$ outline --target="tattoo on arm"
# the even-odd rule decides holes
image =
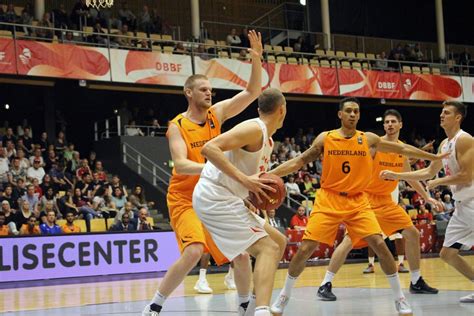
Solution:
[[[318,159],[322,152],[322,147],[320,146],[312,146],[301,155],[301,158],[304,164],[305,165]]]

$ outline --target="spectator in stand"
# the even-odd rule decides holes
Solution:
[[[27,3],[22,11],[22,13],[19,19],[20,23],[20,24],[27,25],[32,25],[33,18],[31,10],[31,7],[29,3]],[[31,36],[33,32],[31,27],[24,26],[22,30],[26,35]]]
[[[25,156],[25,151],[21,149],[17,150],[17,156],[20,161],[20,167],[23,169],[27,170],[31,165],[30,161]]]
[[[69,143],[67,147],[66,148],[63,153],[63,157],[66,162],[68,162],[73,159],[73,154],[75,150],[75,145],[73,143]]]
[[[46,212],[51,209],[54,210],[57,215],[58,218],[61,218],[62,216],[59,211],[59,208],[58,208],[56,195],[53,189],[50,187],[44,194],[41,198],[40,202],[41,208],[40,219],[42,215],[46,215]]]
[[[17,181],[17,184],[14,188],[13,186],[13,190],[12,194],[14,198],[17,202],[19,198],[25,195],[27,190],[26,187],[26,182],[22,179],[20,177]]]
[[[293,175],[289,175],[288,178],[288,182],[285,183],[286,192],[290,197],[290,198],[299,202],[301,202],[303,198],[300,196],[301,192],[299,187],[297,183],[295,183],[295,176]],[[296,205],[292,200],[291,202],[292,206]]]
[[[52,40],[54,35],[54,33],[52,29],[47,29],[49,28],[53,28],[54,26],[51,20],[50,14],[47,12],[45,12],[41,21],[38,22],[38,26],[39,27],[35,28],[36,36],[37,37],[41,39]]]
[[[50,144],[49,139],[48,141],[48,136],[46,132],[42,132],[40,138],[36,143],[39,145],[41,152],[45,152],[49,146]]]
[[[54,144],[54,148],[56,152],[59,156],[63,156],[64,150],[65,150],[67,146],[67,142],[65,137],[65,133],[61,131],[58,134],[58,136]]]
[[[2,212],[5,216],[5,223],[8,224],[14,221],[14,215],[16,211],[11,208],[8,200],[3,200],[1,203],[1,207],[0,212]]]
[[[37,226],[37,218],[34,216],[32,215],[27,219],[26,223],[23,224],[19,230],[20,230],[20,235],[39,235],[41,234],[40,229],[38,224]]]
[[[269,170],[271,170],[279,166],[280,165],[277,155],[278,154],[272,153],[270,159],[269,166]]]
[[[4,15],[5,19],[5,22],[10,23],[18,23],[20,19],[20,18],[16,13],[14,9],[14,4],[10,3],[7,7],[7,10]]]
[[[300,192],[301,190],[302,194],[307,196],[310,200],[314,200],[315,195],[316,193],[316,189],[310,176],[308,175],[310,174],[305,174],[303,177],[303,183],[301,183]]]
[[[413,53],[414,51],[414,57],[417,62],[422,62],[424,59],[424,55],[420,48],[419,44],[417,42],[414,47]]]
[[[6,157],[10,160],[14,157],[16,157],[17,153],[16,154],[15,144],[11,141],[7,141],[5,145],[6,145]]]
[[[89,158],[88,162],[89,166],[92,166],[92,169],[93,167],[95,171],[95,165],[97,161],[97,155],[95,151],[91,151],[89,154]]]
[[[248,61],[249,59],[247,54],[247,50],[243,49],[242,48],[239,52],[239,55],[237,59],[241,61]]]
[[[451,199],[451,195],[449,194],[445,194],[443,198],[443,203],[445,210],[446,213],[448,214],[452,214],[453,211],[454,213],[455,208],[453,203]]]
[[[113,175],[112,178],[110,185],[109,185],[111,189],[112,195],[116,187],[121,189],[125,196],[127,196],[127,191],[125,185],[123,185],[121,181],[119,176],[117,175]]]
[[[78,226],[74,224],[75,218],[74,212],[70,211],[69,210],[66,214],[66,223],[63,225],[61,227],[62,232],[66,234],[75,233],[81,233],[81,228]]]
[[[6,223],[6,217],[4,213],[0,212],[0,236],[7,236],[11,234],[10,229],[10,228]]]
[[[31,151],[31,149],[29,149],[24,145],[24,141],[21,137],[20,139],[18,139],[16,148],[16,152],[17,152],[16,156],[18,156],[18,150],[22,150],[27,152],[30,153]]]
[[[242,42],[240,38],[237,34],[237,32],[235,28],[232,28],[230,33],[231,34],[227,35],[226,40],[227,45],[232,46],[241,46]]]
[[[39,216],[40,210],[40,205],[38,196],[35,192],[35,186],[31,184],[27,186],[27,188],[26,192],[21,198],[22,200],[28,202],[28,205],[32,213],[37,217]]]
[[[29,218],[33,216],[34,218],[35,216],[35,224],[36,222],[36,215],[40,216],[39,215],[39,212],[38,212],[34,214],[30,208],[30,203],[26,200],[20,200],[20,203],[21,209],[16,212],[14,217],[14,221],[18,230],[20,230],[23,225],[27,223]]]
[[[133,31],[136,27],[137,23],[137,19],[135,15],[128,7],[128,2],[124,1],[120,10],[119,11],[118,15],[122,23],[122,28],[124,24],[125,25],[129,25]]]
[[[289,156],[291,159],[297,157],[302,154],[300,145],[294,145],[292,150],[290,151]]]
[[[53,165],[53,167],[50,171],[49,176],[52,181],[51,185],[53,185],[55,191],[65,191],[70,188],[74,186],[72,182],[66,177],[64,170],[64,165],[60,162],[58,163]],[[45,176],[44,180],[47,177]]]
[[[71,160],[67,162],[66,171],[69,175],[74,176],[76,175],[76,170],[80,167],[81,161],[79,152],[75,151],[74,150],[72,160]]]
[[[49,188],[52,188],[55,193],[57,191],[53,184],[53,181],[50,175],[51,174],[45,174],[45,177],[44,175],[43,180],[40,186],[42,191],[43,192],[47,192]]]
[[[97,22],[94,27],[92,32],[96,34],[91,35],[92,42],[101,45],[106,46],[110,43],[109,42],[107,38],[107,34],[102,28],[101,24],[98,22]]]
[[[285,229],[285,225],[286,226],[280,218],[276,217],[275,216],[275,210],[271,210],[267,211],[268,222],[270,226],[274,227],[281,230],[281,229]]]
[[[194,54],[196,56],[202,59],[203,60],[207,60],[211,59],[210,53],[207,50],[205,45],[201,44],[199,44]]]
[[[10,185],[5,186],[5,187],[1,197],[1,202],[6,201],[10,204],[8,205],[15,210],[19,209],[18,208],[18,197],[15,197],[13,193],[13,187]]]
[[[136,228],[130,220],[130,214],[126,213],[124,213],[121,217],[121,219],[110,228],[110,231],[134,231],[138,230]]]
[[[36,160],[40,161],[40,165],[41,167],[45,165],[44,163],[44,159],[43,158],[41,149],[37,147],[33,152],[33,155],[29,157],[30,166],[32,166],[34,165],[34,161]]]
[[[125,130],[125,135],[128,136],[144,136],[144,134],[141,130],[141,129],[136,126],[136,124],[135,120],[130,120],[128,125],[126,129]]]
[[[153,29],[153,26],[152,17],[150,13],[149,9],[147,5],[143,5],[143,10],[139,15],[139,29],[144,32],[148,34],[152,33]]]
[[[387,70],[388,68],[388,64],[387,57],[385,51],[382,51],[377,57],[375,64],[376,69],[383,70]]]
[[[240,46],[243,47],[250,48],[250,42],[248,36],[248,28],[244,28],[243,27],[242,32],[239,37],[240,37],[241,42]]]
[[[48,210],[46,218],[46,222],[41,224],[40,223],[40,227],[41,235],[52,235],[61,234],[62,232],[61,228],[56,224],[56,215],[54,211],[52,210]]]
[[[143,207],[139,209],[137,218],[136,219],[136,220],[131,221],[137,229],[139,231],[148,231],[153,230],[150,223],[148,223],[147,218],[148,214],[148,210],[145,208]]]
[[[34,191],[36,195],[37,195],[40,200],[43,195],[43,192],[38,179],[33,179],[32,184],[33,185],[35,190]]]
[[[115,187],[113,191],[112,198],[111,196],[112,201],[118,209],[120,209],[125,206],[125,205],[127,202],[127,198],[120,187]]]
[[[75,188],[81,190],[81,194],[88,199],[91,200],[94,196],[96,189],[93,183],[93,179],[91,174],[88,173],[84,173],[82,179],[76,183],[76,184]]]
[[[294,215],[291,219],[290,224],[290,228],[292,229],[301,230],[305,230],[307,225],[308,219],[306,215],[306,210],[304,206],[299,206],[297,210],[297,214]]]
[[[433,222],[433,216],[429,209],[424,205],[426,204],[420,204],[418,208],[418,212],[417,219],[418,223],[422,224],[425,223],[427,224]]]
[[[68,44],[72,45],[76,44],[77,40],[74,37],[74,36],[73,32],[69,31],[67,31],[63,39],[62,38],[62,43],[64,44]]]
[[[71,13],[70,18],[72,25],[73,23],[73,28],[78,30],[83,26],[87,25],[87,19],[89,16],[89,9],[86,4],[84,0],[78,0],[74,6]]]
[[[40,185],[42,182],[43,178],[46,174],[42,166],[41,165],[41,160],[37,158],[34,158],[33,162],[33,166],[28,169],[27,172],[27,178],[30,183],[32,183],[34,179],[38,179]]]
[[[469,52],[468,48],[466,47],[463,52],[459,55],[459,59],[458,61],[459,65],[465,65],[469,66],[471,62],[471,55]]]
[[[142,186],[140,185],[135,185],[135,186],[130,195],[127,199],[132,203],[133,207],[137,209],[144,208],[148,209],[149,208],[153,208],[154,206],[154,202],[147,202],[146,199],[144,190]]]
[[[56,205],[54,200],[47,200],[44,206],[45,206],[43,210],[40,212],[40,216],[39,217],[40,223],[46,223],[47,221],[47,217],[49,212],[51,211],[55,213],[55,220],[57,216],[56,214],[58,214]]]
[[[295,42],[293,46],[294,53],[295,52],[307,53],[310,51],[308,46],[307,45],[303,36],[299,36]]]
[[[27,174],[27,170],[21,167],[20,160],[18,157],[14,157],[16,158],[13,158],[11,166],[9,170],[8,176],[8,180],[9,182],[12,186],[16,186],[17,184],[18,179],[21,178],[26,181]]]
[[[59,160],[59,159],[56,155],[55,151],[53,150],[49,150],[48,153],[48,155],[44,161],[45,163],[45,170],[49,172],[52,169],[53,165],[57,165]]]
[[[76,171],[76,178],[78,179],[82,179],[85,174],[89,174],[92,175],[92,172],[89,166],[88,160],[86,159],[82,159],[82,160],[79,167]]]
[[[153,118],[152,121],[151,128],[149,128],[148,133],[149,136],[156,136],[163,135],[164,133],[157,119],[155,118]]]
[[[2,140],[2,144],[5,145],[6,145],[7,141],[12,141],[15,145],[16,143],[16,137],[14,136],[13,131],[11,127],[8,127],[6,130],[6,134],[3,136]]]
[[[128,214],[130,219],[134,219],[135,217],[135,216],[132,203],[130,202],[126,202],[124,206],[122,208],[118,208],[120,209],[118,213],[116,215],[114,223],[117,224],[120,220],[123,214]]]
[[[182,42],[178,42],[175,47],[173,53],[176,54],[184,55],[188,54],[188,52],[186,48],[185,48],[183,43]]]
[[[163,34],[163,21],[161,17],[158,12],[158,9],[156,8],[155,7],[152,11],[152,16],[153,32],[157,34]]]
[[[69,18],[69,17],[65,9],[65,7],[63,3],[59,3],[59,8],[55,9],[52,11],[54,19],[54,27],[57,28],[63,29],[67,29],[69,28],[71,24]]]
[[[105,171],[104,170],[102,161],[97,160],[95,163],[94,168],[94,178],[98,177],[97,178],[97,180],[105,182],[106,180],[107,182],[107,175]],[[95,176],[96,175],[98,176]]]

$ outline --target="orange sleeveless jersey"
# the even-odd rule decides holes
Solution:
[[[343,192],[352,195],[364,192],[371,179],[372,163],[372,158],[370,153],[366,136],[363,132],[357,131],[354,136],[349,139],[344,138],[335,130],[327,133],[324,143],[324,147],[323,170],[321,180],[321,188],[337,192]]]
[[[388,170],[396,172],[402,172],[404,167],[405,158],[403,155],[392,153],[377,152],[373,160],[373,165],[372,178],[365,192],[375,195],[389,195],[395,190],[398,185],[398,180],[384,180],[380,179],[379,175],[382,170]]]
[[[201,154],[201,150],[205,143],[221,133],[221,125],[215,114],[214,110],[211,107],[208,111],[206,122],[202,125],[192,122],[181,114],[177,115],[169,124],[176,124],[187,146],[187,157],[188,159],[198,163],[205,163],[205,159]],[[181,175],[176,173],[174,168],[172,174],[168,190],[169,193],[179,193],[192,195],[193,190],[199,179],[200,175]]]

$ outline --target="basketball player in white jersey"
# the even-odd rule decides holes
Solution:
[[[432,189],[438,186],[450,186],[455,201],[455,210],[446,230],[444,243],[440,254],[441,258],[474,283],[474,268],[458,254],[461,248],[470,249],[474,244],[474,141],[472,136],[461,129],[461,124],[467,114],[467,107],[463,103],[452,101],[444,101],[440,119],[440,125],[444,130],[447,136],[440,146],[441,153],[450,152],[448,157],[441,161],[432,161],[431,165],[427,168],[411,172],[397,173],[385,170],[381,172],[381,178],[386,179],[417,180],[424,180],[433,179],[443,167],[446,176],[428,181],[428,189]],[[474,293],[459,299],[463,303],[474,303]]]
[[[219,249],[230,261],[243,252],[247,252],[256,259],[253,281],[255,286],[256,304],[255,313],[249,311],[242,315],[271,316],[269,305],[271,298],[275,273],[287,242],[285,240],[281,245],[271,236],[280,233],[261,218],[249,210],[244,201],[248,197],[249,191],[259,195],[259,199],[268,198],[263,189],[274,191],[268,184],[276,181],[258,178],[258,174],[267,170],[273,147],[273,141],[271,137],[282,125],[286,114],[286,105],[285,98],[278,89],[268,89],[263,92],[258,99],[258,106],[259,118],[244,121],[225,133],[209,141],[203,148],[201,154],[208,159],[193,193],[193,207]],[[241,305],[238,310],[241,314]]]

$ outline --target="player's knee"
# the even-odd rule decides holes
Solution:
[[[186,247],[183,253],[188,259],[191,262],[195,262],[195,264],[200,260],[203,254],[204,250],[203,245],[199,243],[195,243]]]
[[[309,258],[314,252],[318,244],[316,242],[304,240],[298,250],[305,258]]]
[[[403,237],[408,240],[413,241],[419,240],[420,236],[419,230],[414,227],[409,227],[411,228],[404,229],[402,233]]]
[[[443,247],[440,252],[440,257],[443,261],[447,262],[451,261],[453,257],[457,255],[457,251],[456,250],[451,248]]]
[[[245,252],[241,254],[234,258],[233,263],[234,261],[234,265],[237,264],[237,265],[248,264],[248,263],[250,259],[250,255],[247,253]]]
[[[378,235],[372,235],[366,238],[365,239],[368,244],[372,249],[377,250],[382,249],[385,245],[385,243],[382,237],[383,236],[376,234]]]
[[[287,244],[287,238],[283,234],[279,234],[274,240],[277,244],[279,248],[280,253],[283,253],[285,251]]]

